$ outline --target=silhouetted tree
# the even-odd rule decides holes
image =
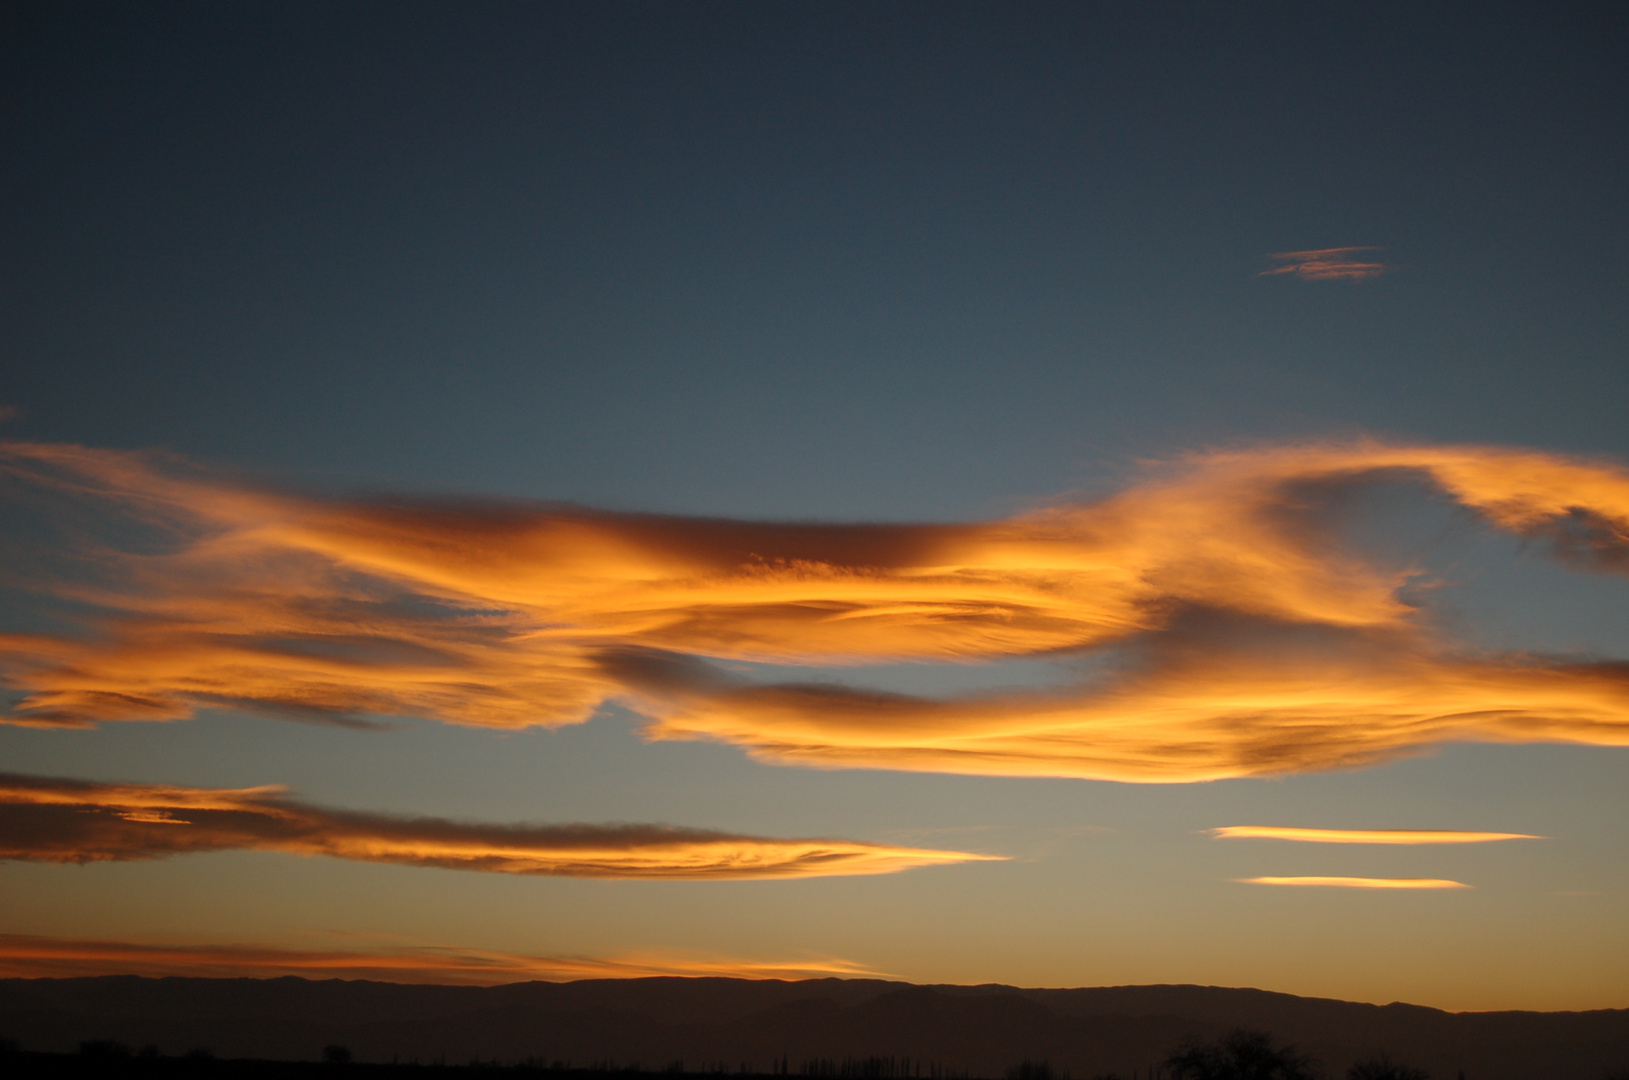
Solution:
[[[1315,1080],[1316,1074],[1312,1060],[1295,1054],[1292,1046],[1274,1047],[1272,1037],[1266,1033],[1240,1029],[1213,1043],[1189,1041],[1164,1063],[1176,1080]]]
[[[1425,1071],[1392,1061],[1387,1054],[1383,1053],[1373,1058],[1354,1064],[1347,1073],[1347,1080],[1430,1080],[1429,1074]]]
[[[345,1065],[351,1063],[352,1055],[350,1049],[344,1045],[336,1044],[329,1044],[323,1048],[322,1054],[324,1063],[332,1065]]]

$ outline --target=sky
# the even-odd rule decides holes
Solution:
[[[460,3],[181,4],[8,4],[0,37],[0,275],[0,974],[298,975],[481,983],[651,974],[842,975],[1033,986],[1195,983],[1457,1009],[1629,1008],[1629,273],[1628,13],[1597,4]]]

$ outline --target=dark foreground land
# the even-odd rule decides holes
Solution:
[[[631,1080],[646,1074],[628,1069],[567,1069],[528,1063],[505,1065],[496,1062],[444,1063],[382,1063],[287,1060],[223,1059],[196,1054],[177,1057],[135,1053],[73,1053],[13,1052],[0,1055],[0,1075],[20,1080],[89,1077],[106,1077],[112,1080],[213,1080],[220,1077],[236,1080],[366,1080],[370,1078],[417,1077],[421,1080],[476,1074],[479,1078],[525,1080]],[[754,1074],[730,1074],[730,1080],[785,1080],[781,1077]],[[699,1074],[662,1073],[664,1077],[682,1076],[695,1077]],[[880,1078],[855,1078],[859,1080],[884,1080]]]
[[[1445,1080],[1603,1080],[1629,1071],[1629,1011],[1453,1013],[1397,1003],[1378,1006],[1249,990],[1191,986],[1025,989],[1002,986],[920,986],[876,980],[765,981],[665,978],[458,987],[339,981],[114,977],[0,981],[0,1036],[17,1049],[0,1060],[0,1070],[21,1075],[304,1076],[397,1074],[471,1065],[557,1080],[601,1080],[621,1072],[827,1077],[873,1080],[955,1080],[962,1077],[1084,1080],[1107,1075],[1147,1080],[1184,1040],[1212,1040],[1236,1028],[1260,1029],[1318,1061],[1320,1074],[1339,1080],[1352,1064],[1382,1053]]]

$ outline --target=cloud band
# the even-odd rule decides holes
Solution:
[[[763,879],[883,874],[917,867],[1001,858],[990,855],[820,839],[773,839],[656,825],[496,826],[329,810],[287,799],[279,788],[207,789],[138,784],[113,784],[0,774],[0,859],[78,863],[158,858],[185,853],[249,849],[418,866],[514,874],[608,878],[695,879]]]
[[[1413,890],[1469,889],[1473,887],[1463,883],[1447,879],[1406,878],[1402,879],[1330,876],[1297,876],[1293,877],[1260,877],[1237,880],[1241,883],[1274,886],[1329,887],[1368,889]]]
[[[1531,834],[1445,830],[1353,830],[1260,826],[1231,826],[1206,830],[1216,839],[1266,839],[1322,843],[1404,845],[1427,845],[1495,842],[1522,839],[1545,839]]]

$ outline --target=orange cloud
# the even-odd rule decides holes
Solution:
[[[1629,471],[1614,463],[1496,447],[1403,446],[1363,442],[1194,455],[1110,497],[993,522],[946,525],[771,524],[610,513],[553,505],[317,499],[261,489],[153,455],[18,443],[0,445],[0,474],[19,500],[44,499],[62,522],[110,516],[144,540],[60,545],[79,561],[17,579],[100,612],[82,636],[14,634],[0,638],[0,657],[23,696],[9,722],[50,726],[186,718],[211,705],[354,723],[401,714],[498,729],[582,722],[609,699],[646,712],[650,737],[728,741],[767,762],[1169,783],[1376,764],[1451,740],[1629,745],[1629,663],[1462,650],[1405,597],[1412,570],[1368,558],[1342,541],[1336,521],[1353,492],[1402,479],[1431,487],[1495,527],[1536,542],[1574,570],[1629,573]],[[712,661],[758,661],[819,667],[904,661],[966,662],[1090,653],[1105,660],[1097,674],[1059,690],[935,699],[869,692],[830,684],[752,684]]]
[[[198,789],[160,785],[114,784],[0,774],[0,859],[78,863],[156,858],[192,852],[252,849],[419,866],[518,874],[604,878],[747,879],[842,876],[890,873],[921,866],[1002,858],[998,856],[820,839],[774,839],[653,825],[495,826],[321,809],[284,798],[280,788]]]
[[[1076,691],[996,695],[941,701],[817,686],[750,688],[673,706],[650,730],[656,738],[712,738],[744,746],[761,760],[813,765],[1036,776],[1070,776],[1128,781],[1190,781],[1371,765],[1449,740],[1589,742],[1629,746],[1629,674],[1622,670],[1460,661],[1417,653],[1411,640],[1338,632],[1311,643],[1267,644],[1259,654],[1228,638],[1229,623],[1198,630],[1203,651],[1170,650],[1137,667]],[[1234,623],[1238,638],[1248,638],[1253,627]]]
[[[1348,830],[1261,826],[1231,826],[1206,830],[1216,839],[1269,839],[1324,843],[1411,845],[1479,843],[1521,839],[1545,839],[1543,837],[1527,834],[1446,830]]]
[[[527,980],[559,981],[660,976],[715,976],[754,979],[791,979],[827,977],[887,977],[857,963],[826,957],[765,961],[676,952],[635,952],[606,957],[524,955],[469,948],[427,947],[382,948],[370,951],[319,951],[243,945],[183,945],[68,939],[0,933],[0,978],[71,977],[122,974],[151,976],[272,977],[291,975],[326,978],[380,979],[394,982],[490,985]]]
[[[1278,886],[1341,887],[1349,888],[1380,889],[1429,890],[1442,889],[1465,889],[1473,887],[1460,882],[1442,879],[1412,878],[1396,879],[1384,878],[1323,876],[1304,876],[1300,877],[1261,877],[1237,880],[1241,883]]]
[[[1268,276],[1292,274],[1305,280],[1354,280],[1376,277],[1395,268],[1382,263],[1362,261],[1353,257],[1356,253],[1380,250],[1373,247],[1345,247],[1329,249],[1274,253],[1268,257],[1286,264],[1262,272],[1257,276]]]

